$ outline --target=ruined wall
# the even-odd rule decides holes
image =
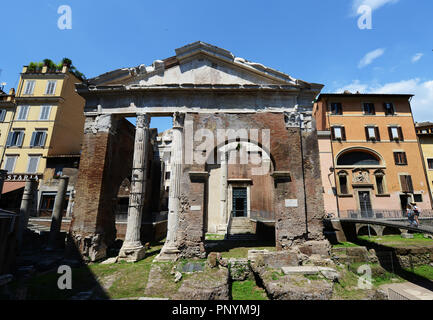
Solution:
[[[278,249],[287,249],[294,245],[301,244],[309,240],[323,240],[321,221],[324,213],[319,158],[316,131],[302,133],[303,145],[301,147],[301,133],[299,128],[286,128],[284,114],[280,113],[263,112],[247,114],[202,114],[188,113],[185,122],[193,121],[193,131],[203,128],[209,129],[213,132],[216,140],[216,129],[260,129],[270,129],[270,150],[274,171],[256,180],[258,184],[261,178],[263,189],[263,194],[271,194],[273,207],[276,218],[276,244]],[[182,180],[182,207],[179,219],[178,242],[183,255],[188,256],[199,255],[203,253],[204,225],[206,214],[206,188],[207,182],[205,177],[206,165],[194,163],[185,165]],[[230,168],[229,176],[239,178],[248,176],[246,169],[239,166]],[[276,178],[272,183],[267,185],[266,180],[277,172],[290,172],[290,178]],[[191,179],[190,172],[199,172],[204,173],[198,178]],[[286,200],[297,200],[297,206],[288,206]],[[203,141],[194,141],[194,150],[198,149]],[[260,131],[258,141],[250,141],[262,144]],[[305,179],[306,190],[304,190],[304,175]],[[305,194],[309,195],[305,202]],[[254,206],[261,207],[256,202]],[[190,207],[195,207],[193,212]]]
[[[117,194],[120,185],[125,178],[131,176],[135,133],[134,126],[125,119],[118,120],[114,119],[110,122],[105,116],[104,120],[94,120],[90,118],[86,120],[79,171],[76,186],[76,194],[74,211],[70,231],[70,245],[75,244],[82,254],[92,260],[97,260],[105,257],[107,247],[113,243],[116,235],[115,220],[115,213]],[[105,121],[105,128],[100,122]]]

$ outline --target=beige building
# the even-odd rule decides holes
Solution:
[[[85,100],[76,94],[74,85],[81,82],[80,74],[74,71],[70,64],[57,65],[46,65],[39,67],[32,65],[23,67],[16,93],[16,112],[8,112],[6,119],[9,121],[9,130],[3,134],[7,137],[1,160],[1,168],[8,171],[8,175],[5,185],[5,192],[11,192],[23,188],[25,181],[30,177],[40,180],[44,178],[44,174],[47,168],[48,159],[59,158],[68,158],[68,163],[73,158],[79,156],[81,147],[81,142],[83,134],[84,120],[83,109]],[[50,161],[55,164],[50,173],[49,179],[62,175],[64,166],[58,161]],[[16,209],[17,204],[11,204],[12,209]],[[44,197],[41,193],[39,199]]]
[[[426,172],[427,179],[430,190],[430,193],[432,193],[433,187],[433,122],[425,122],[421,123],[416,123],[416,130],[418,138],[422,152],[424,160],[424,165]]]

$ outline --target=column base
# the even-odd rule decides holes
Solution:
[[[217,234],[226,234],[227,230],[227,224],[220,224],[222,225],[218,225],[217,228]]]
[[[177,247],[172,246],[170,247],[166,247],[164,246],[161,251],[161,253],[156,256],[154,260],[154,262],[172,262],[177,261],[178,257],[180,252]]]
[[[119,261],[125,261],[133,263],[144,259],[145,257],[146,251],[144,246],[139,246],[137,247],[131,247],[133,248],[126,247],[122,247],[119,253]]]

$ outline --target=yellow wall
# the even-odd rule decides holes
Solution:
[[[419,136],[419,139],[423,154],[424,158],[428,182],[430,186],[430,190],[433,190],[433,170],[429,169],[427,160],[429,159],[433,159],[433,135],[422,135],[424,136]]]
[[[73,75],[69,73],[59,73],[53,74],[45,73],[31,74],[25,73],[25,68],[19,83],[17,94],[17,108],[11,128],[9,132],[15,129],[24,129],[24,138],[22,147],[10,147],[5,149],[5,155],[2,160],[1,168],[5,168],[6,158],[7,155],[18,155],[13,174],[22,174],[27,173],[29,157],[33,155],[41,155],[36,174],[43,174],[46,167],[46,156],[55,155],[76,154],[80,153],[84,122],[84,116],[83,112],[84,104],[84,99],[75,93],[74,83],[81,82]],[[42,129],[47,131],[47,138],[44,147],[31,148],[30,145],[32,134],[36,129]],[[57,80],[55,95],[46,95],[45,93],[48,80]],[[39,120],[41,111],[42,105],[51,105],[49,120]],[[24,95],[25,88],[27,80],[35,80],[35,85],[33,95]],[[29,105],[29,109],[27,120],[18,120],[21,105]],[[5,135],[3,146],[6,142],[7,134]],[[20,98],[27,98],[21,102]],[[44,101],[37,100],[44,97]]]

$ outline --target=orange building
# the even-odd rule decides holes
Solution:
[[[378,213],[385,216],[398,214],[410,202],[415,201],[421,210],[431,210],[431,196],[425,174],[423,160],[415,129],[410,102],[412,95],[400,94],[353,94],[346,92],[342,94],[321,94],[315,103],[313,112],[317,125],[325,206],[327,213],[337,217],[346,217],[353,213],[369,214]]]

